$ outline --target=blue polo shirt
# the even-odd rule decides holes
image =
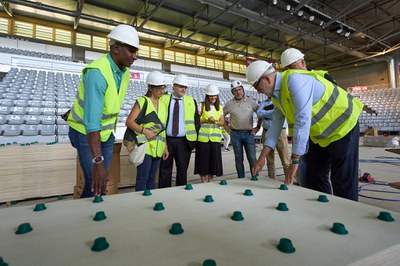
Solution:
[[[86,133],[101,131],[101,123],[104,105],[104,96],[106,92],[108,86],[106,81],[99,69],[88,69],[85,74],[83,78],[84,86],[84,113],[83,122],[85,126]],[[122,78],[126,69],[126,66],[121,70],[115,63],[111,57],[111,56],[108,52],[107,58],[110,63],[113,75],[116,85],[118,91],[119,91]]]

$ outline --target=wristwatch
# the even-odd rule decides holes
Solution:
[[[93,164],[100,164],[104,161],[104,157],[99,155],[99,156],[94,157],[92,160]]]
[[[299,164],[300,163],[300,159],[290,159],[291,164]]]

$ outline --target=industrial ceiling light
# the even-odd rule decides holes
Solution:
[[[349,31],[345,33],[345,37],[348,38],[350,36],[351,32],[349,32]]]
[[[309,18],[309,21],[313,21],[315,18],[314,14],[313,16],[312,14]]]
[[[324,25],[324,21],[321,20],[319,25],[322,27]]]
[[[301,10],[298,11],[298,15],[299,17],[303,16],[304,12]]]
[[[277,0],[273,0],[273,5],[277,5]]]
[[[336,32],[338,33],[336,34],[341,34],[343,32],[343,28],[341,26]]]
[[[289,5],[287,5],[286,8],[287,11],[290,11],[291,10],[291,6]]]

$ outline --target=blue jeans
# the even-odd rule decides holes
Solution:
[[[138,191],[142,191],[146,189],[155,189],[155,177],[161,161],[161,158],[154,158],[146,153],[143,163],[137,166],[137,172],[135,190]]]
[[[85,183],[81,198],[85,198],[94,196],[94,194],[91,190],[92,184],[92,173],[94,168],[92,160],[93,156],[90,149],[87,135],[81,133],[77,131],[70,127],[69,132],[69,138],[72,146],[77,149],[80,164],[84,174]],[[101,150],[102,154],[107,169],[109,169],[112,157],[115,138],[112,133],[109,138],[106,142],[101,142]]]
[[[248,131],[231,131],[231,143],[233,147],[234,151],[235,159],[235,165],[238,177],[239,178],[245,178],[245,171],[244,166],[243,147],[244,147],[251,172],[251,170],[256,161],[256,157],[255,142],[254,136]],[[258,176],[258,173],[255,175]]]

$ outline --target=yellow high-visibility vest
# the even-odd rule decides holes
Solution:
[[[186,137],[188,141],[196,141],[197,139],[197,133],[196,131],[194,118],[195,116],[195,112],[197,112],[197,107],[196,107],[194,99],[192,97],[184,95],[183,97],[184,111],[184,123],[185,127]],[[168,107],[172,99],[173,99],[172,94],[165,94],[159,99]]]
[[[163,102],[159,99],[158,112],[155,108],[150,98],[146,96],[144,96],[137,99],[140,109],[142,109],[146,98],[148,103],[144,117],[144,120],[146,120],[146,116],[153,112],[157,114],[160,124],[155,121],[148,121],[139,125],[142,127],[159,133],[154,140],[147,140],[145,134],[141,134],[137,131],[137,140],[139,144],[143,143],[148,142],[146,149],[146,153],[154,158],[158,157],[162,157],[166,144],[166,134],[165,130],[167,118],[167,108]]]
[[[86,135],[86,130],[83,123],[84,111],[84,84],[83,79],[84,75],[88,69],[98,69],[106,80],[108,86],[104,96],[104,103],[100,134],[102,143],[103,142],[107,141],[116,126],[118,115],[122,106],[126,92],[130,79],[130,75],[129,68],[126,68],[121,83],[119,92],[118,92],[112,71],[111,66],[106,54],[102,57],[92,62],[82,70],[82,76],[78,90],[78,93],[68,118],[68,123],[70,127],[81,133]]]
[[[289,70],[282,73],[281,104],[276,99],[272,98],[274,105],[278,107],[282,113],[286,116],[289,129],[289,136],[293,136],[293,129],[295,121],[295,113],[294,106],[292,102],[292,98],[287,84],[288,78],[292,73],[298,73],[313,76],[325,86],[325,91],[321,99],[312,106],[312,117],[310,131],[310,138],[314,144],[318,144],[322,147],[326,147],[331,143],[342,138],[350,132],[354,127],[363,108],[363,103],[336,85],[325,79],[321,71]]]
[[[199,132],[197,141],[205,143],[209,141],[214,142],[221,142],[221,128],[213,123],[202,123]],[[206,120],[210,118],[211,116],[211,112],[205,110],[205,105],[203,105],[202,116],[201,114],[200,120],[202,119]],[[222,109],[221,105],[219,110],[214,109],[214,113],[212,117],[213,117],[215,121],[219,121],[222,113]]]

